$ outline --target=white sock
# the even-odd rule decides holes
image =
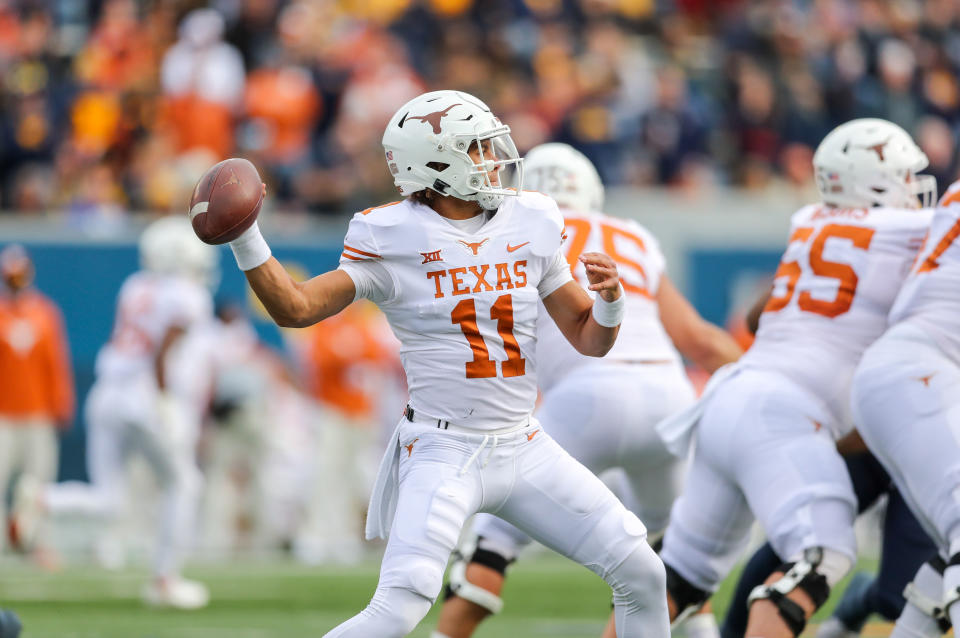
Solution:
[[[682,626],[687,638],[719,638],[720,634],[717,621],[715,617],[712,613],[699,613],[690,617],[683,622]]]
[[[936,638],[941,633],[937,622],[908,599],[901,614],[897,620],[890,638]],[[943,577],[926,562],[919,569],[911,584],[916,591],[932,600],[940,601],[943,593]]]

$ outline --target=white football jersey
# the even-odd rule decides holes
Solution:
[[[960,241],[960,184],[959,180],[951,186],[940,201],[934,215],[927,240],[907,280],[898,295],[890,314],[890,324],[903,321],[919,325],[947,355],[960,364]]]
[[[929,225],[932,211],[883,208],[854,209],[812,205],[799,210],[792,218],[789,242],[776,274],[772,294],[761,316],[756,341],[740,361],[744,366],[775,370],[798,383],[823,400],[823,407],[834,421],[815,425],[828,427],[836,437],[842,436],[852,427],[848,404],[851,377],[864,350],[886,330],[888,313],[901,284],[909,271]]]
[[[140,271],[126,278],[119,292],[114,326],[110,341],[97,353],[96,372],[98,377],[135,375],[153,370],[155,356],[169,328],[177,326],[187,329],[202,322],[212,320],[213,306],[210,292],[201,285],[185,278]]]
[[[381,307],[401,344],[400,353],[407,378],[411,407],[422,414],[478,429],[496,429],[519,422],[533,411],[537,390],[535,350],[538,301],[573,279],[560,250],[563,220],[552,198],[526,191],[519,196],[506,198],[494,216],[470,233],[453,224],[428,207],[407,200],[357,213],[350,223],[340,264],[357,285],[357,296],[369,298]]]
[[[603,360],[632,361],[678,361],[680,357],[661,322],[656,297],[665,267],[665,260],[655,238],[644,228],[634,221],[615,218],[599,213],[586,214],[565,210],[564,217],[566,239],[564,245],[566,257],[576,281],[586,288],[588,284],[585,268],[578,258],[585,252],[600,252],[609,256],[616,262],[626,298],[626,312],[615,344]],[[571,371],[583,365],[600,360],[582,355],[573,348],[542,306],[538,324],[537,358],[539,365],[539,381],[541,390],[546,391]]]

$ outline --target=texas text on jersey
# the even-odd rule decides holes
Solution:
[[[366,297],[380,304],[401,344],[401,355],[409,386],[410,406],[435,418],[460,422],[472,428],[499,428],[530,415],[537,393],[536,367],[533,358],[538,301],[572,279],[568,267],[559,252],[563,226],[560,214],[552,199],[527,191],[518,197],[505,200],[496,214],[474,233],[464,232],[426,206],[407,200],[356,214],[351,222],[340,263],[356,284],[358,297]]]

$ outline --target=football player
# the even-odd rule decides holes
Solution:
[[[561,248],[564,221],[553,199],[522,189],[522,164],[507,127],[476,97],[455,90],[422,94],[399,108],[382,137],[387,165],[404,200],[357,213],[349,225],[339,269],[297,284],[274,258],[255,224],[231,244],[239,266],[273,318],[284,326],[306,326],[337,313],[359,297],[380,305],[399,341],[411,399],[383,457],[367,519],[367,537],[389,536],[376,592],[364,611],[326,634],[331,637],[399,637],[408,634],[426,614],[440,592],[445,566],[466,519],[479,511],[494,512],[543,544],[599,573],[613,588],[618,637],[656,638],[669,636],[663,565],[646,540],[646,528],[597,477],[561,449],[532,415],[537,390],[536,323],[540,299],[566,338],[583,354],[601,357],[613,346],[626,303],[613,259],[597,252],[580,254],[594,299],[573,279]]]
[[[960,233],[960,182],[952,184],[937,207],[926,243],[890,312],[890,329],[865,352],[853,380],[852,405],[858,429],[865,443],[887,469],[899,489],[942,554],[921,567],[905,592],[907,603],[892,634],[898,638],[936,635],[960,621],[960,532],[960,352],[960,333],[956,327],[960,313],[960,246],[956,241]]]
[[[194,528],[201,478],[194,454],[199,428],[199,416],[188,398],[177,396],[171,389],[170,355],[176,343],[190,330],[212,321],[212,295],[206,286],[215,271],[218,251],[197,240],[187,219],[167,217],[155,221],[142,233],[139,248],[142,269],[125,280],[118,295],[116,317],[110,341],[98,352],[95,381],[85,403],[88,432],[87,462],[91,483],[69,482],[51,486],[42,497],[42,508],[53,514],[72,512],[115,519],[124,503],[125,463],[130,454],[141,454],[151,467],[162,490],[158,534],[152,580],[143,589],[142,596],[147,604],[189,609],[206,606],[209,597],[206,587],[180,576],[182,555]]]
[[[583,251],[603,251],[616,261],[628,308],[615,345],[603,359],[584,357],[568,344],[551,318],[541,309],[537,339],[538,379],[543,399],[537,415],[560,445],[596,475],[615,467],[624,469],[637,504],[634,511],[645,524],[652,539],[658,539],[667,525],[670,507],[679,494],[685,464],[667,450],[653,428],[658,421],[692,404],[695,394],[682,366],[681,353],[710,372],[737,359],[743,351],[726,332],[704,321],[672,284],[665,273],[665,261],[655,238],[638,223],[601,214],[604,188],[594,167],[584,155],[564,144],[545,144],[530,151],[525,158],[525,182],[529,188],[553,197],[563,213],[566,232],[565,255],[577,282],[587,288],[586,273],[578,258]],[[530,541],[529,537],[501,519],[489,514],[477,515],[471,544],[476,547],[469,564],[455,563],[451,569],[448,598],[439,617],[435,638],[468,638],[480,621],[503,606],[498,596],[505,578],[505,568]],[[716,624],[711,613],[696,622],[709,625],[697,635],[717,635]],[[607,635],[614,636],[612,622]]]
[[[775,553],[786,561],[750,594],[747,635],[786,638],[799,635],[812,613],[827,599],[830,589],[849,569],[856,555],[853,529],[856,501],[849,477],[834,442],[850,429],[849,393],[854,370],[863,351],[885,330],[887,313],[929,226],[931,212],[920,207],[934,197],[935,179],[917,173],[927,166],[927,158],[903,129],[884,120],[860,118],[837,127],[820,143],[813,160],[822,203],[801,208],[792,218],[788,245],[776,274],[773,291],[761,317],[756,342],[739,361],[716,374],[695,407],[657,426],[671,448],[681,452],[695,427],[696,449],[683,494],[674,505],[661,554],[667,568],[671,618],[702,603],[727,575],[744,546],[754,516],[761,522]]]

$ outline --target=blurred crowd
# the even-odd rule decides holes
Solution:
[[[931,159],[930,171],[944,186],[957,177],[957,143],[960,132],[960,2],[948,0],[215,0],[0,0],[0,209],[29,213],[60,212],[76,227],[103,234],[123,225],[130,211],[181,211],[201,171],[225,156],[243,155],[259,166],[268,185],[274,212],[344,215],[395,195],[379,144],[384,124],[398,105],[426,89],[457,88],[479,95],[511,126],[521,151],[547,140],[566,141],[590,156],[609,185],[656,185],[695,190],[722,183],[748,189],[810,187],[812,149],[833,126],[853,117],[874,116],[891,120],[910,130]]]

